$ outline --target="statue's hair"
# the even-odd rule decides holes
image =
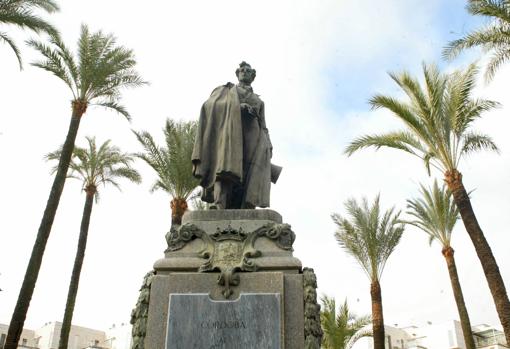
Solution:
[[[238,78],[239,74],[239,69],[246,66],[250,68],[252,72],[252,76],[254,80],[256,76],[256,70],[252,68],[250,64],[244,61],[243,61],[239,64],[239,68],[237,68],[235,73]]]

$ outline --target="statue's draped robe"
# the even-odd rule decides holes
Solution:
[[[271,160],[272,148],[265,123],[264,104],[256,94],[237,87],[233,84],[229,83],[215,89],[207,101],[203,104],[200,115],[198,129],[191,161],[195,165],[193,174],[200,179],[200,185],[204,188],[202,198],[205,202],[213,202],[213,188],[216,181],[231,181],[236,188],[240,188],[242,197],[242,207],[268,207],[270,202]],[[241,111],[241,103],[247,103],[254,108],[254,115]]]

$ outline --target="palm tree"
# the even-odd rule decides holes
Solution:
[[[399,242],[404,231],[404,225],[397,220],[401,212],[395,213],[394,208],[389,209],[381,216],[379,201],[378,195],[370,208],[366,198],[363,198],[361,206],[353,198],[344,203],[351,220],[344,218],[337,214],[332,214],[332,219],[338,227],[335,236],[341,247],[349,254],[356,259],[367,275],[371,283],[370,291],[372,302],[372,323],[374,343],[374,349],[384,349],[384,322],[380,281],[383,270],[389,257]]]
[[[43,255],[63,189],[74,145],[81,119],[89,105],[98,105],[115,110],[129,119],[130,115],[124,107],[118,103],[121,89],[127,87],[137,87],[145,83],[134,69],[136,63],[132,51],[116,44],[115,38],[111,35],[105,35],[101,32],[90,33],[86,26],[82,26],[81,33],[78,43],[78,56],[76,60],[68,48],[63,44],[58,36],[52,35],[50,39],[51,46],[32,40],[28,43],[44,56],[45,60],[32,64],[52,73],[60,79],[69,87],[73,95],[72,104],[72,114],[67,136],[62,149],[61,155],[55,177],[41,222],[17,302],[12,316],[4,349],[15,349],[19,340],[39,272]]]
[[[58,35],[57,30],[49,23],[34,13],[34,9],[41,9],[49,14],[59,10],[58,4],[52,0],[2,0],[0,3],[0,24],[14,25],[24,29],[29,29],[37,33],[43,32]],[[22,69],[22,62],[20,50],[11,37],[4,32],[0,32],[0,41],[3,41],[9,45],[14,52],[19,62],[20,69]]]
[[[198,180],[192,176],[192,169],[191,156],[193,148],[197,126],[196,122],[176,122],[167,118],[163,131],[165,137],[166,147],[162,147],[158,146],[151,135],[145,131],[139,132],[133,131],[136,137],[143,147],[145,152],[135,155],[145,161],[156,173],[158,178],[151,188],[151,193],[159,189],[168,193],[172,198],[170,204],[172,215],[172,226],[174,227],[181,224],[182,217],[188,207],[187,202],[191,195],[198,185]]]
[[[451,238],[453,229],[459,216],[459,212],[452,198],[451,194],[444,186],[440,189],[435,179],[433,188],[428,189],[421,185],[421,198],[407,200],[408,204],[408,209],[407,213],[416,219],[412,221],[405,221],[405,223],[410,224],[419,228],[429,235],[431,245],[435,239],[442,245],[442,253],[446,262],[458,311],[465,342],[467,349],[476,349],[474,341],[469,317],[465,303],[458,275],[454,255],[454,250],[451,246]]]
[[[130,166],[134,158],[131,154],[122,153],[118,147],[110,145],[110,140],[106,141],[98,149],[94,138],[87,137],[88,144],[88,148],[83,148],[75,147],[70,165],[70,173],[68,177],[80,180],[83,184],[83,189],[86,195],[76,255],[69,287],[66,305],[59,343],[59,349],[67,349],[72,320],[82,267],[86,248],[90,218],[93,206],[94,198],[97,200],[99,196],[98,188],[101,184],[105,185],[110,184],[120,189],[117,178],[125,178],[135,183],[141,183],[141,178],[138,172]],[[59,160],[61,155],[61,150],[46,155],[48,160]],[[53,171],[58,169],[56,166]]]
[[[510,305],[503,280],[490,247],[477,220],[467,192],[463,184],[462,175],[458,169],[459,164],[465,155],[481,150],[499,150],[490,137],[470,130],[472,123],[481,117],[482,113],[495,107],[499,104],[489,100],[472,98],[472,91],[475,85],[478,68],[473,63],[465,70],[456,71],[448,75],[440,73],[434,65],[424,65],[425,86],[421,87],[420,83],[407,72],[390,75],[409,97],[409,101],[400,101],[394,98],[382,95],[375,95],[370,102],[373,108],[386,108],[406,125],[407,130],[391,132],[385,134],[363,136],[352,141],[345,151],[348,155],[367,147],[388,147],[406,152],[423,160],[429,174],[431,166],[442,172],[449,190],[452,194],[466,229],[473,243],[488,282],[507,341],[510,343]]]
[[[448,59],[453,59],[463,50],[475,47],[481,47],[484,51],[493,53],[488,64],[485,75],[487,81],[491,80],[499,67],[510,59],[510,0],[469,0],[467,9],[471,14],[485,17],[491,20],[489,24],[483,28],[474,31],[459,39],[450,42],[443,51],[443,56]]]
[[[363,316],[359,317],[352,313],[349,308],[346,299],[339,308],[337,314],[337,309],[335,299],[324,296],[321,300],[322,304],[321,319],[321,324],[324,334],[322,341],[322,347],[325,349],[350,349],[357,339],[373,335],[370,327],[368,326],[371,322],[370,316]]]

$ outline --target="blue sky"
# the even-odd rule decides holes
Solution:
[[[406,14],[405,21],[401,26],[405,29],[398,34],[384,37],[384,45],[379,46],[370,56],[363,56],[364,49],[359,47],[346,47],[338,46],[331,50],[329,60],[321,69],[320,73],[324,83],[325,101],[328,107],[340,117],[342,112],[353,110],[368,109],[367,100],[377,91],[390,93],[398,89],[386,72],[397,72],[405,69],[415,73],[420,72],[422,62],[430,63],[434,62],[443,68],[451,63],[443,61],[441,54],[442,48],[450,41],[456,39],[483,24],[487,20],[469,15],[465,7],[465,1],[458,0],[434,2],[434,6],[428,8],[434,12]],[[341,64],[346,60],[351,61],[355,56],[360,64]],[[465,61],[474,54],[463,54],[459,61]],[[417,45],[412,41],[420,41],[420,51],[418,56],[415,49]],[[415,20],[421,16],[425,17],[425,21]],[[348,26],[343,26],[343,31],[349,31]],[[376,20],[373,30],[378,30]],[[381,3],[374,6],[385,6]]]

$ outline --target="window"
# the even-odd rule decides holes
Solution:
[[[449,346],[452,347],[454,346],[454,341],[453,334],[451,330],[448,330],[448,336]]]
[[[22,344],[23,346],[27,346],[27,339],[25,338],[22,339]]]

